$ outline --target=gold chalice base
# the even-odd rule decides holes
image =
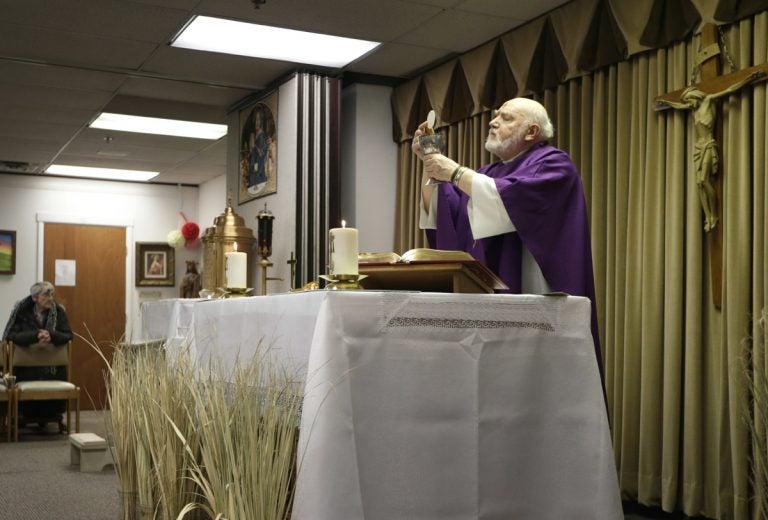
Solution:
[[[329,282],[325,287],[326,290],[363,290],[363,287],[358,283],[368,275],[334,274],[330,275],[320,275],[320,277]]]

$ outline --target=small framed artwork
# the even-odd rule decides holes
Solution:
[[[175,251],[173,247],[163,242],[137,242],[135,247],[136,263],[136,286],[175,286],[175,275],[174,271],[175,261]]]
[[[16,231],[4,230],[0,230],[0,274],[15,274],[16,258]]]
[[[277,154],[278,148],[277,135],[278,91],[274,90],[260,99],[256,103],[245,108],[239,112],[239,150],[238,199],[239,205],[267,195],[277,193]]]

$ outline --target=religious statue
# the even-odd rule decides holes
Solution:
[[[186,265],[187,267],[186,272],[182,279],[180,286],[180,298],[198,298],[201,288],[201,282],[200,275],[197,270],[197,262],[192,260],[186,260]]]
[[[736,91],[766,74],[762,71],[757,71],[719,91],[712,93],[704,92],[695,86],[688,87],[680,94],[680,101],[674,101],[667,99],[659,99],[657,108],[671,107],[677,109],[692,109],[696,136],[693,154],[695,173],[699,196],[705,218],[704,229],[708,232],[714,229],[718,222],[717,198],[715,189],[710,179],[718,173],[720,160],[714,133],[714,127],[716,116],[716,107],[713,101]]]

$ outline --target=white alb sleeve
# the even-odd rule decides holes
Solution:
[[[494,180],[486,175],[482,174],[475,174],[472,179],[472,194],[467,208],[471,228],[474,239],[479,239],[516,231],[516,230],[502,201]]]
[[[438,197],[436,193],[432,193],[431,195],[429,212],[425,210],[422,203],[419,204],[420,211],[419,224],[419,229],[436,229],[437,227],[436,221],[437,209],[437,201]]]

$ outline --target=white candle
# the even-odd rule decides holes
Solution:
[[[243,289],[247,287],[247,254],[243,252],[237,252],[237,243],[234,243],[234,251],[225,253],[225,280],[227,288]]]
[[[337,274],[358,275],[358,230],[354,228],[346,228],[344,219],[341,228],[334,228],[330,230],[330,249],[329,274],[333,275]]]

